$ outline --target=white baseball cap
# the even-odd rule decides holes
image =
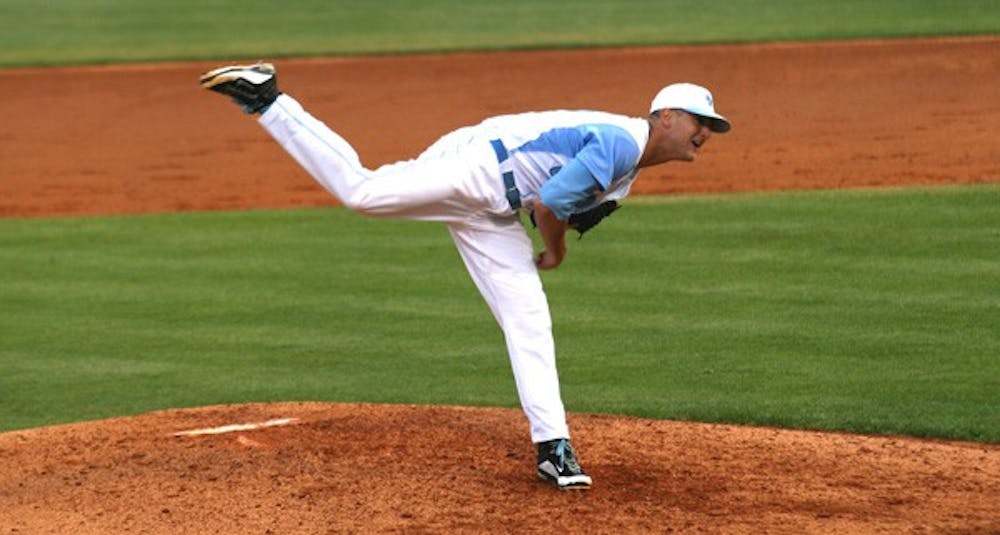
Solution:
[[[725,118],[716,112],[714,108],[714,102],[711,92],[704,87],[689,83],[675,83],[662,88],[652,101],[650,113],[665,109],[680,109],[692,114],[710,119],[708,128],[715,133],[725,133],[731,129],[731,123]]]

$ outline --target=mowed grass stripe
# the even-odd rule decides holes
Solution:
[[[553,309],[564,396],[570,410],[711,421],[1000,441],[1000,343],[997,333],[1000,322],[1000,210],[1000,185],[962,187],[634,199],[585,239],[571,242],[567,264],[543,276]],[[517,400],[501,337],[441,225],[371,220],[339,208],[70,219],[0,220],[0,310],[0,428],[9,429],[176,407],[247,401],[320,400],[516,406]]]
[[[812,0],[730,0],[722,7],[707,7],[697,0],[594,0],[475,2],[455,0],[402,1],[318,0],[285,0],[278,9],[271,0],[142,0],[47,0],[41,10],[36,0],[5,0],[0,7],[0,66],[191,59],[255,59],[297,56],[398,53],[535,48],[614,46],[947,35],[995,34],[1000,28],[1000,13],[994,0],[842,0],[835,2]]]

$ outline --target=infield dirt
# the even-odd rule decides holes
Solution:
[[[571,414],[576,444],[596,487],[586,493],[560,493],[533,479],[531,446],[521,413],[509,409],[284,403],[180,410],[0,434],[0,532],[7,533],[497,533],[587,532],[592,533],[1000,533],[1000,446],[741,427]],[[413,156],[444,132],[495,114],[550,108],[591,108],[642,116],[651,97],[664,83],[688,79],[711,87],[719,110],[734,122],[733,132],[711,139],[695,165],[671,164],[643,172],[634,191],[641,193],[683,193],[1000,182],[1000,141],[994,126],[1000,119],[1000,37],[951,39],[530,52],[277,61],[282,87],[352,142],[369,167]],[[197,85],[198,74],[227,61],[215,63],[1,70],[0,217],[35,217],[332,205],[335,201],[311,181],[251,119]],[[174,436],[178,431],[273,419],[298,418],[290,425],[204,436]]]

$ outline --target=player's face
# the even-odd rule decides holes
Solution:
[[[707,119],[681,110],[671,110],[672,114],[667,142],[674,160],[693,161],[701,147],[707,142],[711,135]]]

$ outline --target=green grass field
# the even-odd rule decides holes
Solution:
[[[564,1],[504,0],[500,1],[426,0],[419,2],[396,0],[285,0],[279,3],[268,0],[46,0],[5,0],[0,3],[0,66],[182,59],[252,59],[331,54],[356,54],[487,49],[705,43],[1000,33],[1000,8],[995,0],[840,0],[833,2],[802,0],[731,0],[709,4],[693,0],[568,0]]]
[[[655,417],[1000,441],[1000,338],[1000,297],[995,276],[1000,270],[1000,186],[638,199],[572,248],[567,265],[544,276],[552,303],[566,401],[574,411],[619,413]],[[517,406],[502,338],[467,276],[442,225],[371,220],[339,208],[101,218],[0,220],[0,269],[4,273],[3,324],[0,349],[0,427],[8,429],[175,407],[246,401],[314,400]]]
[[[636,199],[573,249],[566,266],[544,277],[552,303],[565,399],[572,411],[914,435],[1000,442],[1000,283],[1000,185],[941,188]],[[516,406],[516,397],[500,334],[468,278],[444,230],[437,225],[374,221],[337,209],[0,221],[0,430],[216,403],[289,400],[362,401]],[[0,67],[178,59],[248,58],[478,49],[735,42],[1000,33],[997,0],[771,1],[734,0],[713,5],[689,0],[422,2],[211,0],[6,0],[0,3]]]

